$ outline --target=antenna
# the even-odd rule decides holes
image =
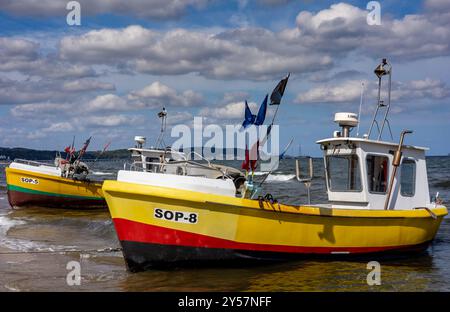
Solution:
[[[378,65],[374,71],[379,80],[378,85],[378,94],[377,107],[374,113],[373,119],[368,133],[367,138],[371,138],[370,137],[374,124],[376,124],[378,131],[378,135],[377,140],[380,140],[386,123],[387,123],[390,133],[392,141],[393,139],[391,128],[389,122],[387,118],[390,109],[391,95],[391,87],[392,65],[388,63],[386,58],[383,58],[381,63]],[[388,102],[386,105],[381,98],[381,89],[382,85],[381,80],[384,75],[388,75]],[[381,130],[377,120],[377,116],[380,108],[386,108],[382,123]]]
[[[356,136],[359,137],[359,131],[361,120],[361,112],[363,100],[364,92],[364,82],[361,82],[361,89],[360,102],[358,116],[358,121],[357,132]]]

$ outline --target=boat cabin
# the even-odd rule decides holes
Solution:
[[[344,128],[342,132],[335,132],[334,137],[317,141],[323,151],[328,198],[332,208],[384,209],[386,200],[388,196],[391,176],[394,172],[393,162],[395,153],[400,144],[367,139],[369,138],[350,137],[348,128],[354,125],[343,122],[337,114],[335,119]],[[402,145],[400,162],[393,181],[392,190],[387,208],[392,210],[411,209],[418,207],[425,207],[430,204],[430,200],[425,155],[426,148],[406,145]],[[355,118],[356,114],[343,113]]]

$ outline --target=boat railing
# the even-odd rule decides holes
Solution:
[[[14,162],[28,165],[35,166],[52,166],[52,165],[49,160],[49,162],[37,161],[21,159],[14,159]]]
[[[155,162],[139,161],[134,161],[133,163],[125,162],[124,165],[124,170],[137,171],[142,171],[142,170],[147,168],[147,165],[163,166],[164,165],[159,162]]]
[[[227,178],[231,178],[227,172],[220,169],[216,167],[209,162],[205,164],[189,160],[172,160],[165,163],[157,162],[139,161],[135,161],[132,163],[127,163],[129,162],[124,163],[124,170],[135,171],[152,171],[147,169],[149,164],[158,170],[155,172],[161,172],[163,167],[166,166],[180,165],[184,165],[185,170],[187,166],[194,166],[206,169],[220,172],[223,176]]]

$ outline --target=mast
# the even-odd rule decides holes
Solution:
[[[381,139],[385,124],[387,124],[391,135],[391,139],[393,139],[389,121],[387,118],[389,113],[390,108],[391,96],[391,86],[392,66],[385,57],[380,64],[375,68],[374,72],[378,78],[378,94],[377,105],[367,137],[369,139],[372,132],[373,126],[376,125],[378,130],[378,135],[377,140]],[[389,75],[388,82],[388,102],[386,105],[381,98],[382,76]],[[382,123],[381,130],[379,124],[377,120],[377,116],[380,108],[386,108]]]
[[[158,148],[161,146],[162,149],[166,149],[166,145],[164,141],[164,133],[166,129],[167,112],[164,106],[162,110],[158,114],[158,116],[161,120],[160,134],[159,135],[156,142],[155,147]]]

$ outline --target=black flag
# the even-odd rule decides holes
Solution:
[[[290,74],[289,72],[288,76],[280,81],[273,91],[270,97],[270,105],[279,105],[281,101],[281,99],[284,93]]]

